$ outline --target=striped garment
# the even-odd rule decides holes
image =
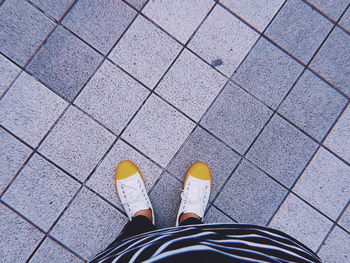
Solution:
[[[218,262],[321,262],[321,260],[309,249],[298,241],[282,232],[264,227],[252,225],[230,224],[205,224],[201,225],[196,225],[168,228],[145,233],[123,240],[118,243],[114,244],[96,256],[92,262]]]

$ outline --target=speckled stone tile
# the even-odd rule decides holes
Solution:
[[[25,1],[7,0],[2,5],[0,11],[0,51],[9,57],[17,63],[23,66],[34,53],[35,51],[53,28],[55,23],[35,8]]]
[[[250,24],[262,32],[278,11],[284,2],[283,0],[262,0],[258,1],[250,0],[243,1],[227,0],[221,0],[219,1],[236,14],[241,17]]]
[[[77,98],[75,104],[81,108],[116,134],[119,134],[127,123],[135,113],[149,93],[149,91],[117,67],[110,62],[106,60],[98,71]]]
[[[73,100],[83,86],[96,69],[102,60],[102,56],[100,55],[89,46],[59,25],[58,27],[49,38],[48,40],[28,65],[28,70],[47,85],[50,88],[68,100]]]
[[[186,1],[176,0],[170,1],[160,0],[162,1],[150,0],[147,4],[143,10],[143,14],[144,13],[159,25],[176,38],[183,43],[187,41],[197,28],[208,13],[210,9],[214,4],[214,2],[210,0],[200,0]]]
[[[240,223],[244,223],[264,225],[267,224],[287,193],[287,190],[256,168],[246,161],[243,161],[227,183],[215,202],[215,205]]]
[[[193,37],[188,45],[189,48],[214,66],[216,65],[216,61],[220,61],[221,65],[217,65],[216,68],[228,76],[230,76],[244,58],[256,41],[259,36],[255,31],[242,22],[228,11],[219,5],[217,5]]]
[[[212,206],[204,217],[204,223],[233,223],[231,224],[237,223],[219,210],[214,206]]]
[[[4,130],[0,127],[0,164],[1,162],[0,171],[0,195],[2,192],[17,172],[28,157],[31,152],[30,148],[27,147]]]
[[[48,230],[63,210],[79,188],[79,184],[53,165],[48,162],[38,155],[34,155],[15,180],[2,198],[8,204],[41,228],[46,231]]]
[[[346,8],[347,6],[350,2],[349,0],[335,0],[331,1],[323,0],[308,0],[308,2],[314,6],[319,9],[328,16],[330,16],[332,19],[337,20]]]
[[[296,193],[316,208],[335,220],[336,220],[348,201],[350,196],[350,167],[332,154],[323,148],[320,148],[307,168],[299,179],[293,190]]]
[[[83,1],[78,1],[64,19],[62,23],[78,35],[100,51],[105,54],[110,50],[121,35],[130,23],[137,12],[134,10],[125,3],[121,1],[107,0],[101,1],[85,0]]]
[[[350,55],[349,57],[350,49],[350,35],[346,33],[340,28],[336,27],[332,32],[311,63],[310,66],[313,69],[339,89],[348,96],[350,96]]]
[[[232,147],[237,151],[242,154],[246,151],[255,138],[266,123],[272,113],[267,107],[244,91],[239,87],[232,83],[228,83],[220,95],[215,101],[201,121],[201,124]]]
[[[269,27],[266,29],[266,35],[272,39],[299,59],[308,64],[309,61],[331,29],[333,25],[332,23],[315,10],[302,1],[298,0],[290,0],[285,4]]]
[[[349,7],[339,22],[339,24],[346,28],[349,32],[350,30],[350,9]]]
[[[311,250],[316,251],[316,250],[326,236],[331,227],[333,223],[317,211],[304,202],[293,194],[290,194],[280,208],[277,213],[274,217],[269,225],[270,227],[275,228],[284,232],[290,235],[298,240],[310,248]]]
[[[163,167],[166,166],[196,125],[174,108],[169,105],[159,98],[152,94],[122,135],[122,137],[138,149]]]
[[[20,77],[16,81],[11,88],[2,99],[0,105],[0,123],[17,136],[35,148],[61,114],[67,105],[65,101],[48,89],[42,84],[26,73],[22,73]]]
[[[73,4],[74,0],[31,0],[31,2],[37,6],[45,12],[57,20],[59,20],[65,13],[72,4]]]
[[[70,173],[75,177],[81,181],[84,181],[92,171],[96,165],[112,144],[116,137],[113,135],[83,113],[74,107],[71,106],[40,147],[39,151],[51,160]]]
[[[317,148],[317,143],[315,142],[279,116],[275,115],[258,138],[248,153],[246,157],[287,187],[291,187]]]
[[[40,263],[55,262],[76,263],[80,263],[84,262],[79,258],[69,251],[61,246],[50,238],[46,238],[45,240],[40,246],[29,262],[32,263]]]
[[[51,235],[58,240],[86,259],[90,259],[109,245],[117,236],[127,222],[127,218],[96,195],[88,190],[83,188],[59,221],[52,230]]]
[[[299,76],[304,67],[301,64],[294,60],[267,40],[263,38],[261,38],[254,47],[246,59],[232,76],[232,79],[239,84],[250,93],[274,109],[276,108],[285,96]]]
[[[124,160],[130,160],[136,164],[139,168],[143,176],[145,183],[146,189],[149,190],[161,174],[163,170],[158,166],[146,158],[134,149],[121,140],[118,140],[111,150],[107,155],[88,181],[87,186],[91,188],[102,196],[121,208],[122,206],[116,192],[114,177],[115,177],[115,170],[118,163]]]
[[[180,51],[182,46],[173,39],[142,16],[138,16],[137,18],[113,50],[109,57],[112,60],[151,89],[153,89],[162,76],[171,64]]]
[[[0,96],[3,94],[8,87],[13,81],[20,72],[22,70],[4,56],[0,54],[0,70],[1,74],[0,81]]]
[[[238,154],[201,128],[199,126],[190,136],[172,161],[167,170],[182,180],[184,179],[187,171],[193,163],[200,161],[208,164],[210,168],[213,177],[210,200],[212,200],[217,194],[238,163],[240,158]]]
[[[42,233],[17,215],[2,204],[0,204],[0,232],[5,233],[0,240],[0,248],[1,260],[4,262],[25,262],[31,254],[45,234]]]
[[[346,105],[347,99],[320,79],[310,71],[306,71],[296,84],[282,104],[278,111],[280,113],[318,141],[322,140]]]
[[[126,2],[127,2],[133,6],[137,9],[141,9],[143,6],[147,1],[148,0],[126,0]]]
[[[199,58],[189,51],[185,49],[159,84],[155,90],[156,92],[176,107],[192,118],[196,121],[199,121],[207,109],[220,91],[224,86],[227,80],[219,73],[213,69]]]
[[[349,208],[350,206],[348,206],[346,210],[344,212],[341,218],[340,218],[338,223],[348,231],[350,232],[350,208]]]

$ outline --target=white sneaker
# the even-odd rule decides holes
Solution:
[[[176,226],[178,226],[180,216],[184,213],[193,213],[197,215],[201,218],[203,218],[205,210],[207,206],[209,199],[211,187],[211,183],[212,179],[210,169],[206,163],[198,162],[193,164],[187,172],[184,182],[184,188],[181,194],[181,198],[182,198],[176,221]]]
[[[117,192],[130,221],[132,218],[138,211],[147,209],[151,209],[152,213],[152,223],[155,224],[155,221],[153,209],[145,187],[142,175],[139,169],[133,162],[127,160],[119,163],[116,169],[115,179]]]

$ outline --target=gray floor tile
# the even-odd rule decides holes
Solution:
[[[278,112],[294,123],[318,141],[322,140],[346,105],[347,99],[325,83],[310,71],[306,71],[292,90],[291,92],[282,104]]]
[[[43,11],[51,16],[57,20],[58,20],[62,17],[69,7],[73,4],[74,0],[31,0],[31,2],[43,10]]]
[[[122,136],[125,139],[139,150],[164,167],[168,164],[171,159],[194,128],[194,123],[188,119],[178,111],[154,95],[152,95],[147,101],[125,131]]]
[[[51,233],[52,236],[64,244],[83,257],[89,259],[107,247],[117,236],[126,223],[127,222],[127,218],[96,195],[85,188],[83,188],[58,223],[53,229]]]
[[[299,175],[317,148],[318,144],[276,114],[266,127],[248,153],[247,158],[251,160],[266,172],[288,187],[292,186],[295,180]]]
[[[2,262],[25,262],[31,254],[38,244],[44,235],[31,225],[27,222],[14,213],[4,206],[5,205],[0,204],[0,233],[2,233],[2,237],[0,240],[0,250],[1,258]]]
[[[205,112],[222,88],[223,88],[227,79],[189,51],[185,49],[159,84],[155,90],[159,94],[164,98],[196,121],[199,121]]]
[[[0,81],[0,97],[3,93],[8,87],[16,77],[21,70],[21,69],[5,57],[4,56],[0,54],[0,70],[1,74]]]
[[[28,66],[28,70],[45,83],[50,88],[69,100],[73,100],[76,95],[83,86],[102,60],[102,56],[97,53],[90,47],[60,26],[57,28],[42,48],[35,56]]]
[[[293,190],[296,193],[316,208],[335,220],[339,215],[347,203],[350,196],[350,167],[341,161],[332,154],[323,148],[320,148],[311,162],[299,179]]]
[[[23,73],[16,81],[11,88],[2,99],[0,105],[0,123],[6,128],[23,140],[34,147],[36,146],[61,114],[67,105],[65,101],[48,89],[42,84],[26,73]]]
[[[115,139],[115,137],[101,126],[92,120],[87,116],[72,106],[68,110],[40,147],[38,150],[51,160],[80,180],[84,181],[111,145]]]
[[[30,154],[31,150],[1,128],[0,129],[0,164],[1,162],[0,171],[0,194],[5,188],[19,169],[20,169],[22,165]]]
[[[219,5],[217,5],[199,29],[191,40],[188,46],[197,54],[203,58],[208,62],[215,66],[215,61],[221,61],[221,65],[216,68],[228,76],[230,76],[244,58],[259,37],[258,33],[246,25],[228,11]]]
[[[110,55],[109,58],[116,62],[116,63],[151,89],[155,86],[180,51],[182,46],[169,36],[150,22],[141,16],[139,16],[130,27],[123,37],[119,42]]]
[[[350,30],[350,9],[349,7],[339,22],[339,24],[346,28],[349,32]]]
[[[205,0],[183,1],[179,0],[167,1],[162,0],[160,1],[150,0],[147,4],[143,10],[144,13],[159,25],[176,38],[183,43],[187,41],[205,17],[214,3],[213,1],[209,0]]]
[[[75,101],[75,104],[81,108],[116,134],[119,134],[127,123],[135,113],[149,93],[149,91],[117,67],[110,62],[106,60],[98,71],[79,95]]]
[[[350,36],[341,29],[336,27],[331,34],[313,60],[310,65],[310,67],[320,74],[342,91],[350,97],[350,55],[349,57],[350,49]]]
[[[171,227],[175,225],[177,213],[179,208],[181,199],[180,194],[181,194],[182,184],[171,176],[168,172],[164,172],[160,180],[152,191],[150,197],[154,210],[156,222],[156,226],[159,228]]]
[[[18,176],[2,198],[8,204],[41,228],[46,231],[48,230],[63,210],[79,188],[80,185],[60,170],[48,162],[38,155],[34,155]]]
[[[350,232],[350,206],[348,206],[346,210],[345,209],[344,213],[340,219],[338,223],[348,231]]]
[[[233,83],[228,83],[224,89],[203,118],[201,122],[202,125],[235,149],[237,151],[242,154],[245,152],[268,120],[272,112],[265,106]]]
[[[212,200],[216,195],[237,164],[240,158],[238,154],[237,154],[204,130],[202,128],[198,127],[190,136],[169,166],[168,171],[177,176],[182,180],[184,179],[187,171],[193,163],[200,161],[207,163],[211,170],[213,180],[212,184],[212,188],[210,199]]]
[[[318,255],[324,262],[331,263],[349,262],[350,258],[350,235],[340,228],[339,227],[335,227],[335,228],[325,242],[321,248],[321,249],[318,254]]]
[[[280,204],[287,193],[287,190],[246,161],[243,161],[223,189],[215,203],[220,209],[229,215],[240,223],[246,223],[263,225],[267,224],[269,220]]]
[[[284,1],[282,0],[272,0],[274,1],[264,0],[257,1],[251,0],[242,1],[226,0],[221,0],[219,1],[250,24],[255,27],[262,32],[278,11]]]
[[[308,2],[319,9],[323,12],[328,16],[329,16],[335,20],[337,20],[346,8],[347,6],[350,2],[349,0],[334,0],[330,1],[324,0],[308,0]]]
[[[341,117],[340,117],[338,121],[324,142],[324,146],[325,145],[346,161],[350,163],[350,146],[349,148],[350,142],[350,107],[348,106]]]
[[[145,4],[147,0],[127,0],[125,1],[132,5],[137,9],[141,9],[144,4]]]
[[[306,63],[309,61],[331,29],[333,24],[316,11],[300,0],[289,0],[283,7],[269,27],[267,28],[266,35],[274,40],[281,46],[286,49],[299,59]]]
[[[7,0],[9,1],[4,2],[0,10],[0,51],[19,64],[23,66],[33,54],[50,31],[54,26],[54,22],[52,21],[35,8],[25,1]]]
[[[246,90],[261,100],[269,106],[275,109],[279,104],[290,89],[302,71],[304,67],[279,49],[264,38],[261,38],[244,61],[233,75],[232,79],[242,86]]]
[[[234,224],[236,222],[234,221],[223,213],[213,206],[209,209],[209,210],[207,214],[205,216],[203,221],[205,222],[203,223],[230,223]]]
[[[270,227],[275,228],[284,232],[290,235],[298,240],[310,248],[311,250],[316,251],[316,250],[326,236],[331,227],[333,223],[314,209],[293,194],[290,194],[280,208],[269,225]]]
[[[106,54],[112,47],[130,23],[136,13],[133,9],[123,2],[121,1],[108,0],[102,1],[85,0],[83,1],[78,1],[64,19],[62,23],[93,46],[103,53]]]
[[[116,192],[114,177],[115,177],[115,170],[118,163],[124,160],[130,160],[136,164],[140,169],[144,179],[146,188],[148,190],[150,189],[161,174],[163,170],[149,160],[147,159],[131,147],[119,139],[88,181],[87,186],[91,188],[102,196],[121,208],[122,206]]]
[[[46,238],[29,262],[32,263],[39,263],[56,262],[75,263],[79,262],[83,262],[81,259],[76,256],[66,249],[61,246],[50,238]]]

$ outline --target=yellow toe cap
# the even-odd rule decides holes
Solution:
[[[139,173],[141,176],[141,173],[138,167],[132,162],[128,160],[126,160],[121,162],[117,165],[115,179],[118,180],[124,179],[129,177],[135,174],[135,173]]]
[[[189,176],[192,176],[199,179],[206,180],[212,180],[211,173],[209,166],[205,163],[201,162],[195,162],[190,168],[187,173],[186,178]]]

